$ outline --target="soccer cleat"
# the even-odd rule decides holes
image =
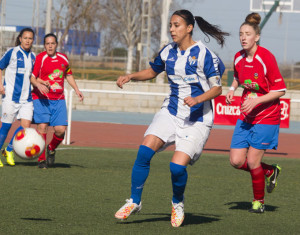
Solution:
[[[136,213],[140,211],[142,208],[142,206],[141,201],[139,205],[135,203],[133,203],[133,199],[126,199],[126,203],[115,213],[115,218],[122,220],[126,220],[132,213]]]
[[[275,164],[273,166],[272,164],[273,170],[273,172],[271,176],[267,177],[266,176],[267,186],[267,191],[268,193],[272,193],[272,192],[275,188],[277,185],[277,179],[281,171],[281,167],[279,165]]]
[[[252,208],[248,210],[250,211],[248,212],[255,213],[263,213],[265,208],[264,204],[261,202],[256,200],[252,202]]]
[[[45,160],[42,160],[38,162],[38,168],[45,169],[49,168],[48,167],[47,164]]]
[[[3,164],[0,158],[0,167],[3,167]]]
[[[55,150],[51,150],[49,149],[49,145],[47,145],[47,164],[50,168],[51,167],[54,165],[55,160],[55,156],[56,152]]]
[[[183,223],[184,217],[184,204],[183,202],[175,203],[172,202],[172,210],[171,219],[171,223],[173,227],[179,227]]]
[[[13,151],[7,151],[6,147],[2,152],[2,154],[6,159],[7,163],[11,166],[14,166],[15,164],[14,158],[14,154]]]

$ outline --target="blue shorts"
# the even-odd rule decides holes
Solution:
[[[279,125],[254,124],[251,124],[238,120],[236,124],[231,143],[231,148],[236,149],[247,148],[250,146],[254,148],[263,150],[266,149],[277,149],[278,143]]]
[[[33,100],[34,111],[33,114],[33,122],[37,124],[42,123],[49,123],[49,126],[66,126],[68,125],[67,114],[66,104],[65,100],[55,100],[41,99],[40,99]]]

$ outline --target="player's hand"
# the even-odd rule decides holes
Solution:
[[[49,86],[51,86],[49,81],[45,81],[39,78],[37,78],[37,82],[38,82],[44,85],[49,88],[51,87]]]
[[[254,98],[250,99],[252,98],[249,99],[249,98],[245,100],[241,106],[241,111],[245,113],[250,113],[258,104],[258,100],[257,98],[253,99]]]
[[[227,104],[231,104],[231,102],[235,100],[233,99],[234,95],[234,91],[231,90],[227,92],[229,93],[226,94],[226,102]]]
[[[116,83],[119,88],[123,89],[123,85],[126,83],[128,83],[131,79],[129,75],[124,75],[126,76],[121,76],[118,78]]]
[[[84,97],[81,91],[77,90],[78,91],[75,91],[79,99],[79,101],[83,101]]]
[[[3,85],[4,84],[0,84],[0,94],[4,95],[5,93],[5,89]]]
[[[45,85],[39,82],[37,82],[36,86],[39,91],[44,95],[47,95],[45,94],[49,93],[49,88]]]
[[[185,98],[184,99],[184,105],[189,105],[187,106],[192,107],[197,104],[198,104],[198,102],[196,98],[194,97],[187,97]]]

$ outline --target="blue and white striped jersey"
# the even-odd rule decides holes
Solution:
[[[19,46],[12,48],[7,50],[3,56],[0,61],[0,69],[3,70],[5,69],[4,85],[5,89],[5,95],[2,96],[3,100],[9,100],[13,101],[17,103],[22,103],[32,101],[31,90],[30,78],[35,60],[35,53],[25,51]]]
[[[199,41],[190,47],[185,51],[180,51],[176,43],[170,43],[160,51],[159,55],[155,58],[154,63],[150,62],[150,65],[155,72],[159,73],[166,70],[170,87],[170,94],[165,100],[162,106],[167,108],[171,114],[185,120],[194,122],[197,121],[203,122],[209,125],[213,125],[213,109],[211,101],[206,101],[191,107],[184,105],[184,98],[191,96],[194,97],[201,95],[210,89],[208,78],[216,77],[220,86],[221,86],[221,77],[224,72],[225,67],[222,61],[200,41]]]

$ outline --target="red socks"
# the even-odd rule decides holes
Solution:
[[[265,182],[264,171],[262,167],[263,166],[259,166],[259,167],[252,170],[250,170],[250,172],[252,179],[252,183],[253,189],[254,199],[262,202],[263,204],[264,202],[264,194]]]
[[[53,137],[49,145],[49,149],[51,150],[55,150],[59,144],[63,141],[64,137],[59,137],[55,135],[55,134],[54,132]]]
[[[263,169],[264,173],[265,176],[268,177],[273,173],[273,169],[272,165],[264,164],[266,163],[261,162],[261,165]],[[247,157],[243,165],[241,167],[237,168],[241,170],[247,171],[249,172],[250,170],[247,164]]]
[[[46,155],[45,154],[46,146],[45,148],[41,155],[40,156],[39,155],[38,162],[43,161],[47,160],[46,159]],[[42,135],[45,141],[45,145],[46,143],[46,138],[47,134],[45,133],[42,134]]]

